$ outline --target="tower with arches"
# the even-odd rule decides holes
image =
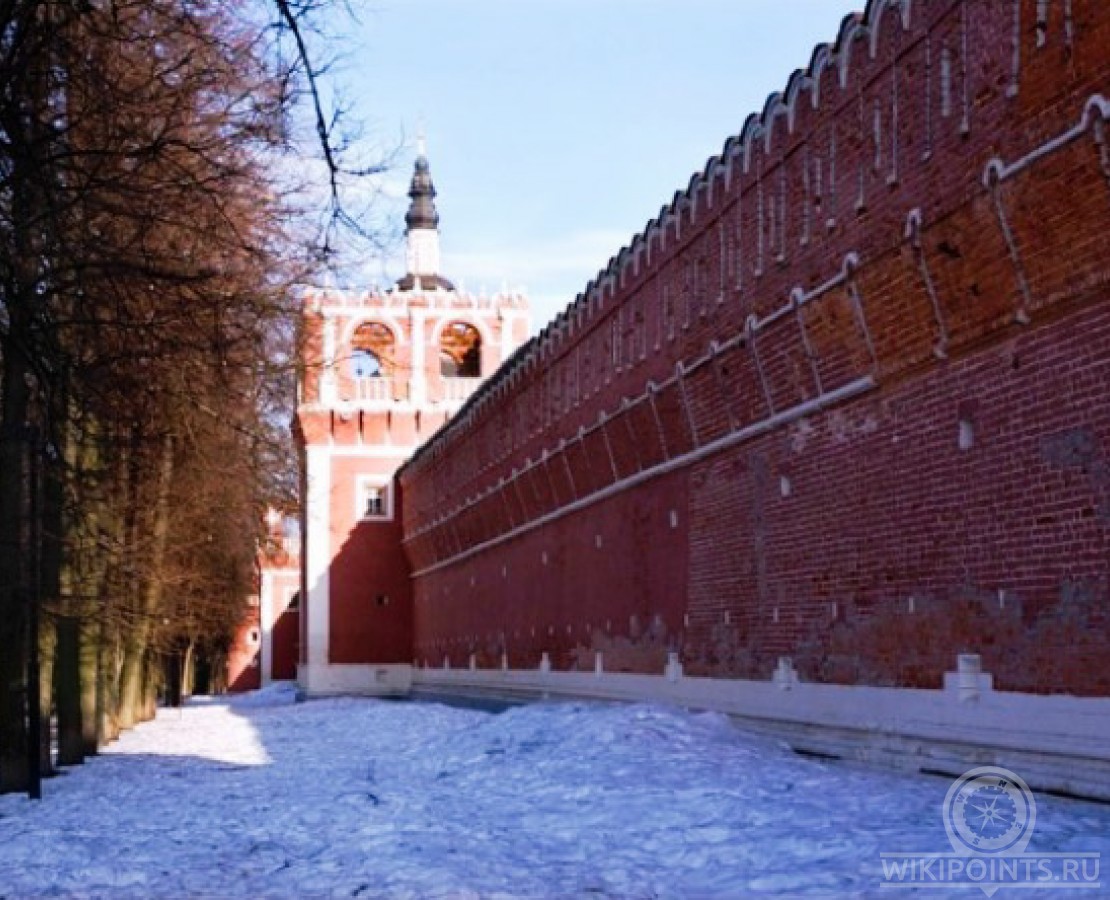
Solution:
[[[401,505],[393,475],[420,445],[450,419],[485,379],[529,337],[528,301],[521,293],[475,294],[460,290],[440,272],[439,220],[428,161],[421,146],[415,165],[406,220],[406,274],[387,290],[354,291],[315,288],[304,294],[302,357],[295,431],[302,460],[302,576],[298,680],[305,693],[401,693],[409,687],[412,653],[412,601],[408,567],[401,545]]]

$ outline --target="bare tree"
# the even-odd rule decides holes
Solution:
[[[161,654],[226,643],[243,609],[264,507],[295,481],[276,412],[290,401],[293,326],[292,287],[328,254],[336,228],[353,226],[340,201],[342,179],[361,172],[344,166],[338,118],[326,111],[320,85],[324,70],[309,56],[310,36],[327,4],[314,0],[257,0],[253,6],[171,0],[10,0],[0,10],[0,490],[0,790],[22,789],[29,781],[29,708],[57,709],[63,761],[74,762],[150,712],[162,677]],[[316,232],[275,176],[295,128],[298,101],[307,105],[329,183],[325,228]],[[39,500],[43,540],[29,526],[32,462],[40,457],[49,474]],[[31,640],[42,653],[42,691],[34,698],[25,679]],[[46,594],[38,633],[29,636],[32,582]]]

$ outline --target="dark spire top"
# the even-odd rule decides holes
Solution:
[[[438,225],[439,219],[434,203],[435,192],[426,155],[423,136],[418,137],[416,167],[408,194],[412,200],[406,216],[407,274],[396,283],[401,290],[454,290],[452,283],[439,274],[440,258]]]
[[[415,163],[415,168],[408,194],[412,201],[405,218],[408,230],[419,229],[429,229],[434,230],[438,229],[439,218],[434,202],[436,192],[431,179],[428,161],[424,153],[420,151]]]

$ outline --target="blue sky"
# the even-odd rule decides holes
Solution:
[[[444,273],[470,290],[523,287],[532,299],[534,329],[538,329],[569,302],[606,263],[741,126],[749,113],[761,109],[769,92],[783,89],[792,70],[807,65],[814,45],[835,38],[842,17],[860,5],[831,0],[375,0],[356,4],[359,23],[347,27],[345,54],[336,74],[372,151],[397,150],[393,166],[380,185],[375,214],[400,233],[417,131],[423,129],[438,195]],[[395,240],[382,258],[367,253],[353,270],[352,282],[383,283],[404,273],[401,243]]]

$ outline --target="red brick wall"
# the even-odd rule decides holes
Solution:
[[[1110,549],[1110,148],[1103,123],[1110,95],[1110,9],[1099,0],[1056,3],[940,0],[928,3],[873,2],[750,120],[570,306],[403,469],[406,546],[414,571],[417,658],[462,664],[472,651],[487,665],[506,647],[512,663],[533,663],[545,649],[556,667],[591,666],[593,650],[605,652],[606,667],[658,671],[666,649],[679,650],[690,673],[767,678],[778,655],[792,655],[805,678],[856,683],[937,686],[959,652],[978,651],[1002,688],[1105,694],[1110,688],[1107,560]]]

